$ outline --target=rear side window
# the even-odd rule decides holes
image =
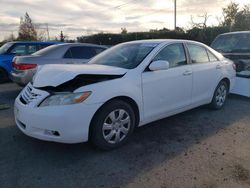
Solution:
[[[37,50],[37,45],[27,45],[27,54],[31,54],[36,52]]]
[[[94,48],[92,47],[72,47],[65,53],[64,58],[82,59],[89,59],[96,55],[96,52]]]
[[[192,44],[187,44],[187,47],[193,64],[194,63],[205,63],[209,62],[209,59],[207,54],[207,50],[205,48],[198,45]]]
[[[37,50],[40,50],[49,46],[51,45],[49,44],[41,44],[37,46]]]
[[[24,44],[18,44],[16,45],[12,48],[10,52],[11,54],[20,55],[26,55],[27,54],[26,49],[26,45]]]
[[[184,48],[182,44],[180,43],[176,44],[172,44],[167,46],[157,54],[157,55],[154,59],[154,61],[160,60],[164,60],[169,62],[170,67],[175,67],[185,65],[187,64],[187,61]]]
[[[98,54],[104,51],[105,50],[107,49],[103,48],[98,48],[94,47],[93,49],[94,49],[96,54]]]

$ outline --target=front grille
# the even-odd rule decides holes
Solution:
[[[32,87],[29,85],[28,84],[22,92],[20,97],[20,101],[24,104],[28,104],[41,95],[35,93],[32,91]]]

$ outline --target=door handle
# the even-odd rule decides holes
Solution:
[[[183,75],[186,76],[192,75],[192,71],[187,70],[187,71],[184,72]]]
[[[216,69],[221,69],[222,67],[222,65],[218,65],[217,64]]]

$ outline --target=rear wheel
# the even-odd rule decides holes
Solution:
[[[8,75],[6,71],[2,68],[0,68],[0,83],[4,83],[8,81]]]
[[[224,80],[220,82],[216,88],[212,101],[210,104],[210,106],[214,109],[221,109],[224,105],[226,101],[228,95],[229,87],[226,81],[225,82]]]
[[[102,107],[95,116],[92,123],[90,130],[90,138],[93,144],[98,147],[105,150],[110,150],[118,147],[126,143],[133,132],[135,125],[135,117],[133,109],[129,104],[121,100],[113,100]]]

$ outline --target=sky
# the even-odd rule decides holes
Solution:
[[[6,38],[12,33],[17,37],[18,28],[21,16],[23,16],[27,11],[41,34],[45,33],[48,23],[49,34],[50,38],[58,37],[61,30],[70,39],[74,39],[78,36],[95,34],[101,32],[107,32],[116,33],[121,32],[121,28],[126,28],[128,32],[147,31],[151,29],[159,29],[164,28],[174,29],[174,0],[89,0],[17,0],[0,0],[0,41]],[[198,15],[209,14],[208,25],[218,25],[218,20],[222,15],[222,8],[226,6],[231,0],[177,0],[177,27],[189,28],[190,26],[191,15],[195,18],[194,21],[199,21]],[[232,1],[240,4],[240,6],[249,3],[249,0],[232,0]]]

